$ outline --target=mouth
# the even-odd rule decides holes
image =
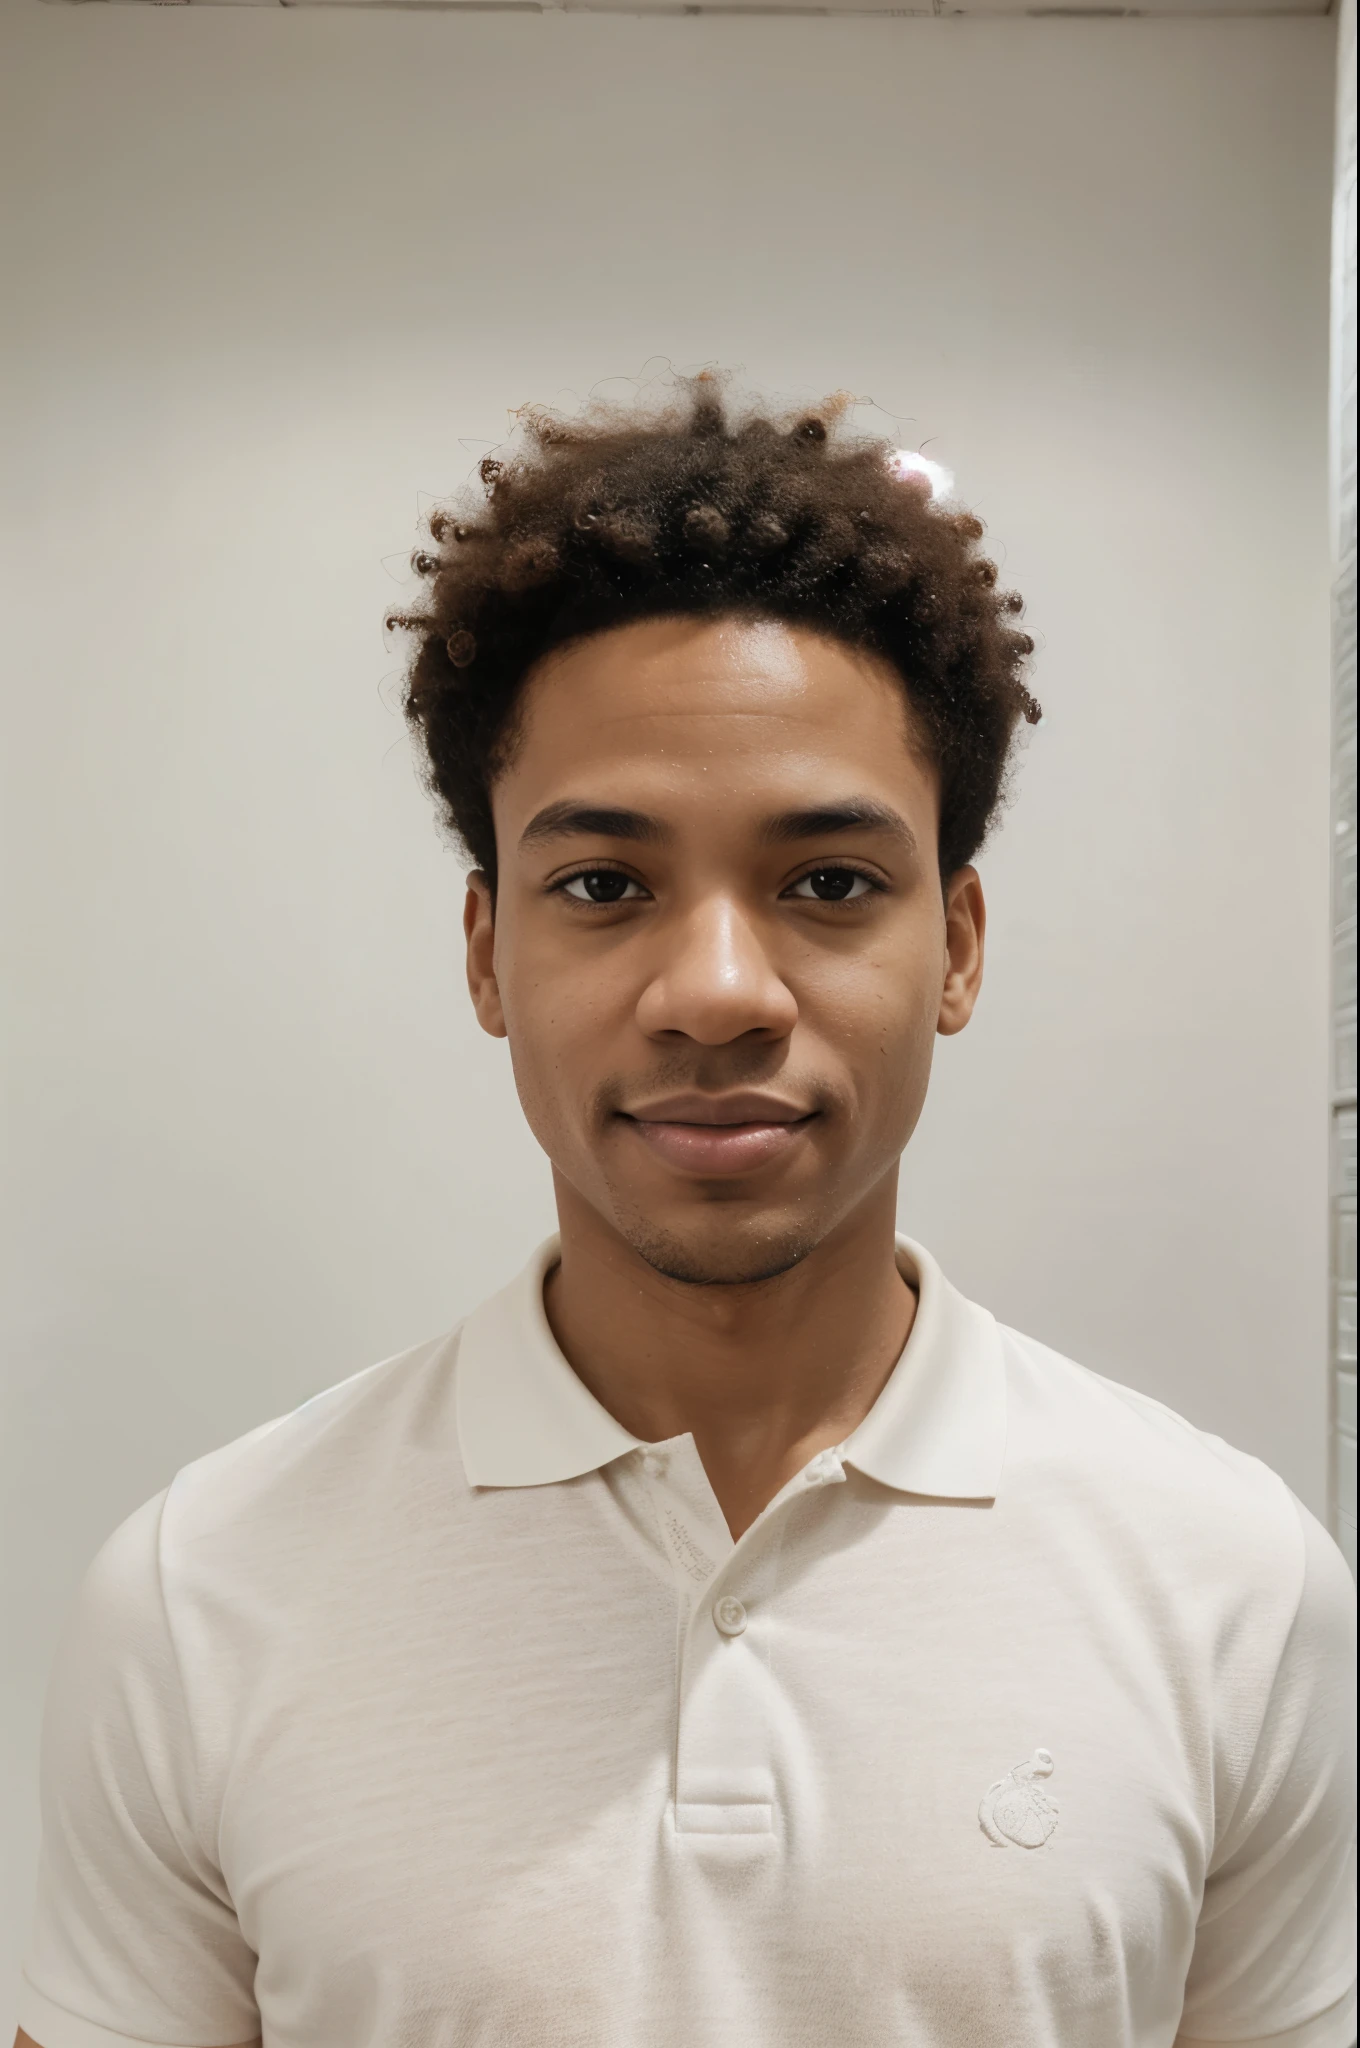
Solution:
[[[818,1114],[774,1097],[748,1093],[723,1097],[690,1094],[644,1104],[618,1115],[659,1160],[674,1169],[707,1178],[748,1174],[786,1156],[801,1142]]]

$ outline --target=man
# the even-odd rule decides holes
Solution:
[[[1350,1581],[1331,1543],[1267,1469],[996,1323],[895,1230],[897,1165],[924,1101],[934,1036],[966,1026],[983,974],[984,898],[972,861],[1003,788],[1030,646],[977,543],[981,530],[831,418],[737,417],[702,379],[666,414],[535,420],[522,457],[482,464],[486,506],[434,522],[408,698],[437,792],[473,858],[465,915],[470,991],[482,1027],[508,1040],[524,1111],[553,1165],[561,1234],[453,1336],[376,1367],[190,1469],[114,1537],[91,1572],[57,1668],[45,1747],[45,1861],[21,2021],[42,2048],[265,2042],[269,2048],[830,2048],[1164,2048],[1199,2041],[1347,2048],[1353,2037],[1347,1676]]]

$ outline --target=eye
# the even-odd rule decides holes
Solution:
[[[600,869],[579,872],[559,885],[561,892],[575,901],[600,905],[612,905],[627,900],[641,900],[646,893],[636,881],[620,871],[611,869]]]
[[[858,870],[842,867],[823,867],[806,874],[793,884],[786,894],[798,899],[834,903],[856,900],[875,890],[877,885]]]

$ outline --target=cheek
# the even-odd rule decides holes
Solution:
[[[601,1054],[607,1039],[600,987],[578,969],[555,974],[551,960],[537,956],[532,971],[520,967],[515,946],[507,945],[497,959],[497,973],[516,1088],[528,1123],[545,1151],[559,1164],[572,1149],[589,1102],[601,1078]]]
[[[888,1070],[883,1079],[924,1062],[928,1068],[944,985],[943,929],[937,934],[929,929],[918,933],[896,934],[857,957],[845,959],[806,989],[801,1007],[809,1024],[814,1021],[853,1058]]]
[[[934,1052],[939,995],[922,980],[915,980],[893,992],[885,992],[877,1004],[872,1033],[866,1032],[864,1056],[859,1060],[861,1130],[871,1158],[887,1160],[898,1156],[911,1139],[926,1101]]]
[[[846,959],[806,990],[799,1011],[812,1039],[821,1039],[842,1074],[857,1129],[855,1146],[874,1158],[894,1156],[907,1143],[921,1113],[929,1082],[944,975],[942,923],[938,944],[928,927],[910,936],[897,931],[855,959]]]
[[[511,1022],[508,1034],[513,1075],[521,1109],[535,1139],[555,1165],[566,1166],[574,1149],[571,1104],[581,1091],[573,1087],[569,1064],[564,1063],[562,1046],[541,1040],[535,1033]]]

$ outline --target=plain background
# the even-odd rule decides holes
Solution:
[[[988,991],[973,1028],[945,1048],[906,1174],[902,1219],[997,1313],[1267,1458],[1321,1511],[1326,1435],[1327,659],[1326,358],[1332,22],[837,21],[41,7],[5,12],[6,521],[13,1220],[5,1415],[0,1984],[22,1941],[35,1843],[34,1756],[43,1673],[73,1581],[108,1529],[185,1461],[375,1359],[442,1329],[515,1268],[551,1222],[548,1175],[516,1112],[505,1049],[476,1034],[461,983],[459,870],[413,773],[380,616],[402,593],[420,505],[460,484],[524,400],[572,401],[657,359],[739,366],[753,385],[793,396],[850,386],[953,467],[1029,603],[1047,719],[1026,751],[1017,803],[983,863],[993,914]]]

